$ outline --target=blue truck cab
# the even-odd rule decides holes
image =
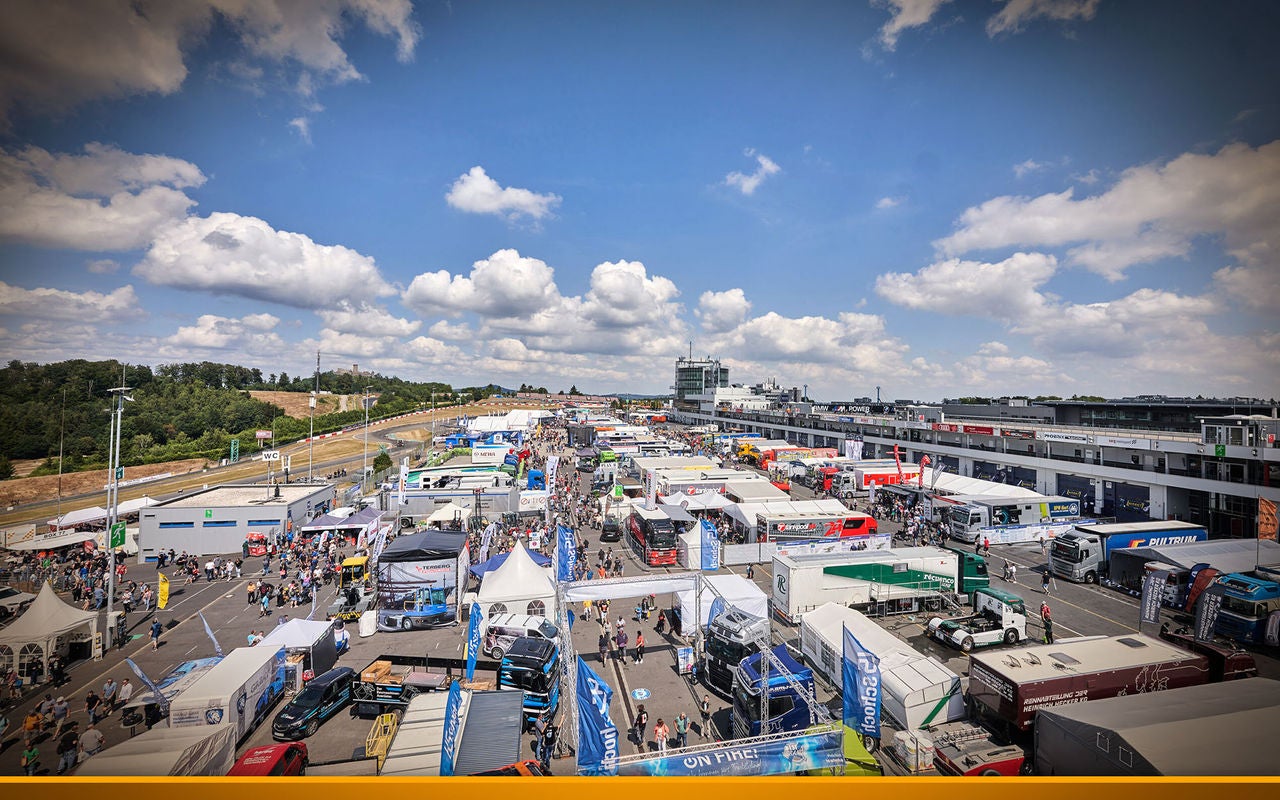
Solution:
[[[560,696],[560,656],[557,642],[531,637],[522,637],[515,640],[503,655],[499,671],[498,690],[521,690],[524,694],[524,728],[529,729],[543,713],[549,721],[557,712]]]
[[[743,738],[770,733],[806,729],[814,722],[814,711],[810,709],[808,700],[772,665],[768,666],[767,687],[768,715],[768,731],[761,731],[761,705],[764,680],[761,653],[756,653],[743,659],[735,671],[733,682],[733,703],[731,713],[731,728],[734,738]],[[804,687],[810,697],[814,696],[814,682],[812,670],[796,661],[790,654],[785,645],[778,645],[771,652],[792,675],[794,681]]]
[[[1222,604],[1215,625],[1215,633],[1240,643],[1276,645],[1276,641],[1267,641],[1268,620],[1275,615],[1280,615],[1280,584],[1238,573],[1229,573],[1218,577],[1216,583],[1223,588]]]

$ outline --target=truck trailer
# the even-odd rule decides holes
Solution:
[[[987,541],[993,544],[1008,544],[1049,540],[1066,533],[1078,524],[1081,517],[1081,502],[1077,499],[1060,496],[1036,496],[1007,498],[973,498],[961,505],[952,505],[947,509],[948,525],[951,538],[964,543]]]
[[[1208,539],[1207,532],[1202,526],[1180,521],[1150,521],[1134,523],[1080,525],[1056,538],[1049,551],[1048,558],[1049,567],[1055,575],[1074,582],[1096,583],[1108,573],[1111,550],[1204,541]]]
[[[169,725],[173,728],[233,724],[236,734],[236,742],[243,740],[265,717],[284,692],[286,677],[286,649],[282,646],[277,648],[265,647],[244,647],[232,651],[173,700],[170,706]]]

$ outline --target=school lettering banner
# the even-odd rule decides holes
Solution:
[[[843,629],[843,661],[842,666],[843,724],[864,735],[880,739],[881,683],[879,659],[860,644],[847,629]]]
[[[577,759],[578,773],[582,775],[617,775],[619,749],[618,732],[609,714],[609,707],[613,694],[612,689],[578,656],[577,661],[577,701],[579,724],[579,737]]]
[[[626,762],[618,765],[617,775],[640,776],[749,776],[789,774],[811,769],[838,768],[844,765],[843,728],[833,728],[829,730],[801,733],[791,737],[750,744],[702,749],[670,756]]]

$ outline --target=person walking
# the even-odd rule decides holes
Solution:
[[[134,692],[134,687],[129,678],[124,678],[117,692],[117,707],[123,708],[128,704],[132,697]]]
[[[983,537],[983,550],[985,556],[989,556],[990,552],[990,543],[988,537]]]
[[[1051,574],[1049,569],[1046,565],[1042,573],[1041,588],[1043,594],[1048,595],[1050,594],[1050,590]]]
[[[270,615],[270,594],[263,592],[259,602],[260,604],[259,618],[260,618]]]
[[[609,638],[606,633],[603,632],[599,635],[598,644],[601,664],[605,663],[607,656]]]
[[[669,728],[661,717],[655,725],[654,734],[658,753],[665,753],[667,749],[670,732]]]
[[[72,728],[59,738],[56,750],[59,760],[55,774],[60,775],[64,774],[75,766],[79,750],[79,734]]]
[[[114,712],[117,695],[118,685],[110,675],[106,680],[103,686],[102,698],[104,707],[104,717],[108,717]]]
[[[634,734],[636,739],[636,743],[645,749],[645,732],[647,728],[648,714],[644,704],[639,704],[636,712]]]
[[[91,725],[96,723],[100,717],[102,710],[102,699],[97,693],[90,689],[86,695],[84,708]]]
[[[1050,608],[1046,600],[1041,602],[1040,613],[1042,622],[1044,629],[1044,638],[1046,644],[1053,644],[1053,628]]]
[[[153,651],[158,649],[161,637],[163,631],[163,627],[158,618],[154,618],[150,630],[150,640]]]
[[[619,663],[625,665],[626,652],[629,639],[625,630],[620,629],[616,635],[615,642],[617,649]]]
[[[62,695],[56,699],[52,708],[51,715],[55,725],[53,738],[57,738],[60,736],[69,716],[69,704]]]
[[[1014,584],[1017,584],[1017,563],[1009,563],[1009,581]]]
[[[257,586],[254,581],[251,580],[246,586],[247,598],[247,605],[254,605],[256,601]]]
[[[754,565],[749,563],[747,566],[746,575],[747,580],[754,580]]]
[[[639,664],[643,662],[645,647],[645,641],[642,631],[638,631],[635,646],[635,654],[634,663]]]
[[[704,740],[710,740],[710,729],[711,713],[709,695],[705,694],[700,702],[699,707],[701,722],[701,733]]]
[[[674,722],[675,728],[676,748],[683,748],[687,747],[687,738],[689,726],[689,720],[685,712],[682,710]]]
[[[34,776],[39,766],[40,752],[33,740],[27,743],[21,754],[20,763],[25,775],[30,776]]]
[[[91,723],[80,737],[80,747],[86,757],[90,757],[96,754],[102,750],[105,742],[105,738],[101,731],[95,725]]]

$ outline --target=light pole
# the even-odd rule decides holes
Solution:
[[[312,470],[314,439],[314,418],[318,395],[319,387],[319,377],[320,355],[319,350],[317,353],[314,388],[309,401],[310,413],[310,432],[308,440],[308,484],[313,483]]]
[[[364,426],[364,440],[362,461],[361,490],[362,496],[366,491],[365,483],[367,479],[368,472],[367,459],[368,439],[369,395],[369,390],[367,386],[364,389],[363,403],[365,415]]]
[[[118,520],[118,486],[122,471],[120,464],[120,449],[122,414],[125,399],[132,402],[133,398],[127,394],[132,389],[123,385],[109,390],[112,395],[115,408],[111,428],[109,447],[110,482],[108,486],[107,582],[107,612],[106,616],[108,632],[106,650],[114,639],[114,631],[111,626],[113,618],[113,608],[115,581],[114,549],[112,538],[112,532]]]
[[[431,430],[431,438],[427,449],[431,451],[434,447],[434,443],[435,417],[434,412],[436,407],[435,398],[435,393],[434,390],[431,394],[431,412],[430,416]]]

